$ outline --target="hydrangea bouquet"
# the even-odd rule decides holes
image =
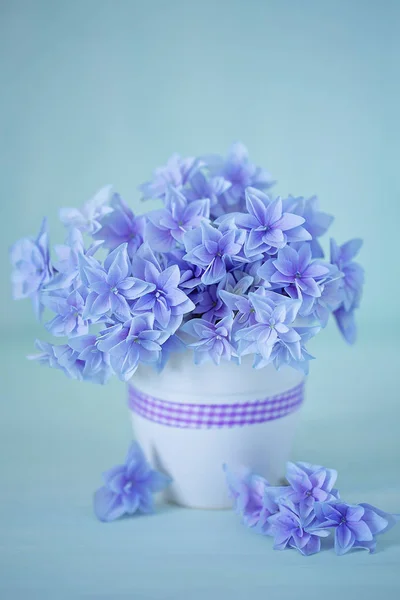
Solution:
[[[40,353],[33,357],[41,363],[60,369],[70,377],[104,384],[112,373],[125,381],[130,379],[140,363],[147,363],[161,370],[172,353],[192,348],[196,364],[210,359],[217,364],[222,360],[239,362],[244,355],[253,354],[255,369],[273,363],[277,369],[287,364],[306,373],[311,357],[306,343],[324,327],[332,313],[346,342],[353,343],[356,335],[354,316],[359,305],[363,282],[363,269],[353,260],[362,244],[358,239],[339,245],[331,239],[329,256],[325,257],[320,241],[334,218],[318,209],[317,199],[292,196],[282,198],[270,192],[274,182],[267,171],[251,163],[246,148],[238,143],[233,145],[225,159],[215,155],[186,159],[174,154],[164,166],[155,170],[152,180],[139,187],[143,199],[159,199],[161,208],[136,216],[120,196],[108,187],[102,189],[79,210],[75,208],[62,209],[59,216],[67,229],[67,240],[50,254],[45,220],[36,239],[26,238],[15,243],[11,250],[13,292],[16,299],[31,298],[36,314],[40,319],[44,308],[54,313],[45,326],[61,343],[35,342]]]

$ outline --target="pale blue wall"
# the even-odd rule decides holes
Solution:
[[[396,249],[400,213],[399,182],[399,38],[395,35],[399,25],[400,3],[395,1],[234,1],[152,1],[119,0],[49,1],[2,1],[1,6],[1,176],[2,271],[8,273],[6,249],[14,239],[37,231],[43,213],[49,215],[53,241],[61,241],[62,231],[56,220],[59,206],[78,205],[102,185],[112,182],[132,204],[138,203],[137,185],[149,176],[151,170],[176,150],[183,154],[224,151],[233,140],[241,139],[249,146],[256,161],[268,167],[278,181],[281,193],[319,194],[324,208],[337,216],[332,232],[341,242],[354,235],[366,238],[362,258],[368,277],[361,319],[379,321],[378,308],[385,296],[385,316],[396,320],[399,271]],[[11,304],[7,275],[3,276],[0,324],[14,327],[32,325],[29,303]]]

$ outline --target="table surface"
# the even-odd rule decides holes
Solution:
[[[177,600],[240,599],[259,593],[266,598],[321,598],[331,594],[341,598],[352,598],[361,591],[363,599],[375,597],[380,591],[388,598],[396,598],[400,588],[400,525],[380,538],[374,556],[358,550],[341,558],[327,550],[307,559],[294,551],[275,552],[271,539],[259,536],[242,526],[232,511],[197,511],[168,505],[160,506],[154,516],[126,518],[109,524],[98,523],[92,512],[92,493],[99,485],[102,471],[122,460],[132,436],[126,407],[124,386],[116,381],[104,387],[70,381],[61,374],[25,360],[32,347],[29,337],[14,337],[1,346],[2,386],[0,441],[2,449],[1,472],[0,598],[5,600],[23,598],[120,598]],[[338,468],[341,496],[351,502],[369,502],[389,511],[400,512],[399,439],[398,349],[395,338],[383,338],[374,328],[355,348],[347,348],[332,330],[317,340],[314,352],[319,356],[312,366],[307,396],[292,458]]]

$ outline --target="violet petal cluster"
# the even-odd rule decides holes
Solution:
[[[395,525],[400,516],[385,512],[371,505],[363,503],[357,505],[349,504],[340,499],[338,490],[333,488],[338,474],[335,470],[303,462],[288,463],[286,477],[288,486],[272,486],[262,477],[242,468],[234,472],[224,465],[229,494],[233,501],[233,507],[245,525],[253,528],[257,533],[273,537],[275,550],[294,548],[304,555],[314,554],[321,550],[321,537],[334,537],[334,549],[339,556],[355,548],[367,549],[370,553],[375,551],[377,536],[385,532]]]
[[[364,277],[362,267],[354,260],[362,243],[356,239],[341,245],[332,240],[329,259],[325,257],[322,241],[334,218],[320,209],[317,198],[296,196],[280,197],[273,193],[274,182],[267,170],[255,164],[243,144],[235,143],[225,156],[182,157],[175,154],[140,187],[142,197],[160,201],[159,208],[136,215],[118,193],[105,186],[80,208],[61,209],[60,217],[67,230],[66,240],[50,252],[46,220],[36,238],[21,239],[11,249],[13,295],[16,299],[31,298],[37,317],[45,313],[44,326],[56,338],[54,344],[39,343],[38,361],[59,369],[72,378],[103,382],[112,374],[127,381],[141,364],[149,364],[159,371],[173,353],[190,350],[196,362],[231,360],[239,364],[243,356],[252,354],[254,368],[260,369],[271,363],[278,369],[286,365],[306,373],[313,358],[308,349],[308,342],[325,327],[332,315],[346,341],[354,343],[356,335],[355,316],[360,304]],[[77,338],[85,341],[85,347],[78,347]]]
[[[339,306],[333,313],[340,331],[348,343],[354,343],[356,338],[355,312],[358,308],[360,303],[364,281],[364,271],[362,267],[353,260],[358,253],[362,245],[362,240],[358,239],[354,239],[340,246],[338,246],[335,240],[331,239],[331,264],[336,265],[341,274],[343,275],[341,284],[342,301]]]

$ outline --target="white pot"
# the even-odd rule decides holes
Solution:
[[[221,362],[220,367],[210,363],[194,365],[192,352],[172,355],[164,370],[159,375],[150,367],[140,366],[130,383],[130,406],[135,436],[153,466],[169,475],[174,480],[165,493],[165,499],[187,507],[217,509],[231,506],[222,465],[226,464],[232,469],[247,467],[266,477],[272,485],[278,483],[283,476],[286,462],[289,458],[303,392],[303,375],[288,366],[278,371],[271,365],[261,370],[252,369],[252,357],[246,355],[240,366],[230,362]],[[228,410],[236,411],[235,422],[240,423],[244,420],[239,414],[244,411],[249,421],[249,410],[257,413],[255,420],[264,421],[248,424],[231,424],[222,426],[217,413],[226,415]],[[214,415],[211,421],[199,428],[197,423],[187,423],[186,414],[198,411]],[[175,415],[178,420],[171,420],[167,415]]]

